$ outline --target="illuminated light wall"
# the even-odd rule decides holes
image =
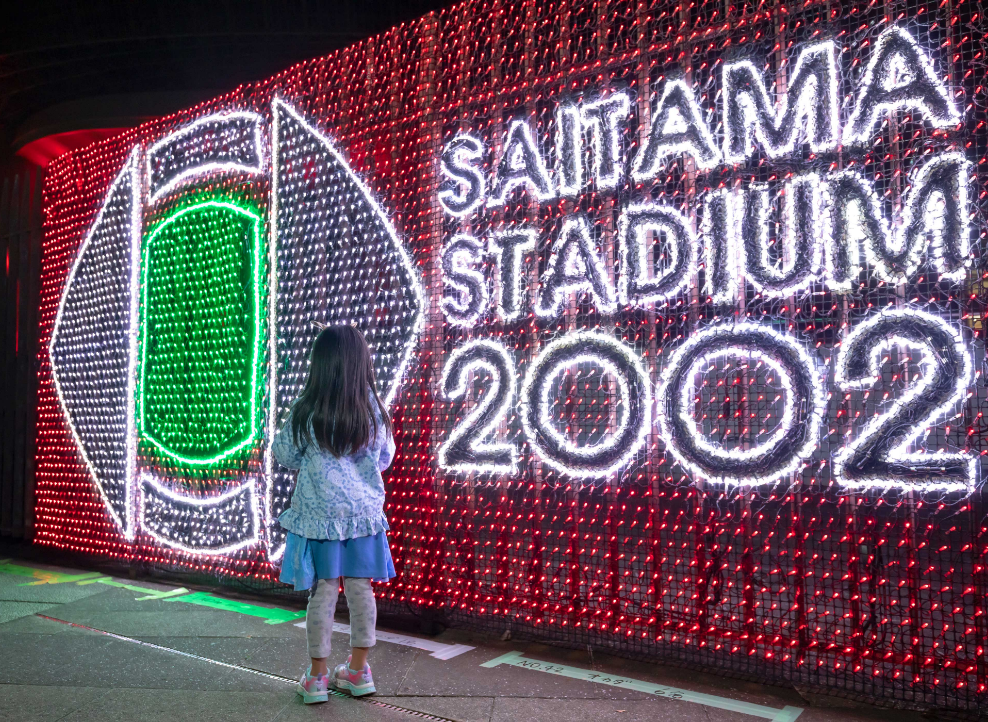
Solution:
[[[399,452],[386,484],[397,579],[377,589],[384,608],[435,614],[453,623],[809,685],[924,707],[974,709],[987,702],[988,521],[983,500],[985,262],[986,124],[984,20],[975,4],[904,3],[887,17],[879,6],[574,3],[464,3],[52,162],[46,184],[38,442],[38,543],[170,568],[192,569],[271,589],[284,537],[274,520],[289,502],[293,477],[271,459],[267,444],[306,379],[306,353],[321,323],[354,323],[371,342],[380,389],[393,410]]]

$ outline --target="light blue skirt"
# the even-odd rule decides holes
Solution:
[[[335,579],[340,577],[367,578],[377,582],[385,582],[396,576],[388,542],[385,531],[374,535],[346,540],[315,540],[288,533],[280,574],[280,582],[293,585],[296,591],[311,589],[317,579]]]

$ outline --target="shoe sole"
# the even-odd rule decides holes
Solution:
[[[306,704],[314,704],[324,702],[328,702],[329,697],[328,692],[324,693],[317,693],[315,694],[307,692],[301,684],[297,684],[297,691],[303,698],[303,702]]]
[[[347,691],[354,697],[364,696],[376,693],[376,689],[373,683],[362,685],[354,685],[347,681],[343,680],[344,681],[337,681],[336,686],[339,689],[343,691]]]

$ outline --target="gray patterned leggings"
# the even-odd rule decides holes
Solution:
[[[318,659],[329,657],[331,649],[331,639],[334,617],[339,591],[339,578],[335,579],[319,579],[310,592],[306,616],[306,627],[308,652],[311,658]],[[351,647],[370,647],[375,645],[376,639],[375,631],[377,614],[376,602],[369,579],[344,577],[344,589],[350,616]]]

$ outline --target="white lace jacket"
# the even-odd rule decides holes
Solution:
[[[302,537],[321,540],[342,540],[374,535],[389,528],[383,509],[385,493],[381,472],[389,467],[395,455],[395,442],[384,426],[379,424],[377,435],[363,448],[352,454],[337,458],[313,444],[301,450],[293,443],[290,419],[276,434],[272,447],[275,459],[286,468],[299,469],[290,507],[281,514],[279,521],[283,528]]]

